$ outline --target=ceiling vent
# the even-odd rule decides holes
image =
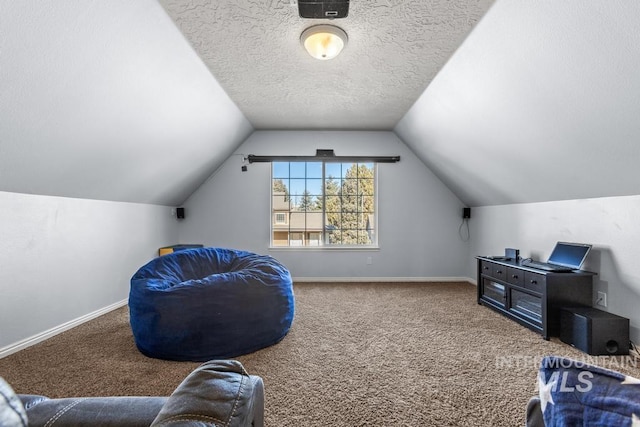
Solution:
[[[298,5],[300,17],[312,19],[329,19],[344,18],[348,16],[349,0],[298,0]]]

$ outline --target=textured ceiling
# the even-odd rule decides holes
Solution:
[[[300,45],[299,36],[306,27],[329,21],[299,18],[296,0],[160,0],[163,6],[224,89],[256,129],[392,129],[417,99],[494,1],[487,0],[351,0],[349,17],[331,22],[347,31],[349,43],[341,55],[330,61],[319,61],[310,57]]]

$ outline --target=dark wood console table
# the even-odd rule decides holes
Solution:
[[[560,334],[560,308],[565,307],[592,307],[593,272],[577,270],[565,273],[549,272],[524,266],[518,261],[507,261],[478,256],[477,261],[477,302],[498,312],[532,330],[540,333],[545,340]]]

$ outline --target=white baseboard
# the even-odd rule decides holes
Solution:
[[[0,349],[0,359],[50,338],[74,327],[91,320],[116,309],[126,305],[128,302],[128,298],[108,306],[55,327]]]
[[[296,282],[468,282],[475,284],[475,280],[465,277],[293,277],[294,284]]]

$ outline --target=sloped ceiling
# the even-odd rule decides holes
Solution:
[[[72,1],[0,0],[0,191],[170,205],[180,205],[254,129],[220,86],[160,5],[152,0],[121,1],[79,0]]]
[[[299,19],[294,0],[176,0],[120,2],[93,0],[30,0],[18,1],[0,0],[0,191],[172,205],[180,205],[254,129],[393,129],[411,148],[467,205],[474,206],[640,194],[640,121],[640,3],[635,0],[579,1],[498,0],[491,8],[492,0],[352,0],[350,17],[334,22],[347,30],[351,41],[342,55],[331,61],[313,61],[298,44],[301,30],[319,21]]]
[[[433,171],[469,206],[490,205],[640,194],[640,2],[633,0],[583,1],[558,1],[498,0],[415,104],[395,128],[396,132]]]
[[[344,51],[334,59],[325,62],[314,59],[301,47],[300,34],[308,27],[329,21],[300,18],[296,0],[160,0],[163,5],[217,79],[256,129],[306,129],[391,130],[416,100],[490,6],[494,0],[354,0],[350,2],[348,17],[329,22],[346,31],[349,39]]]

